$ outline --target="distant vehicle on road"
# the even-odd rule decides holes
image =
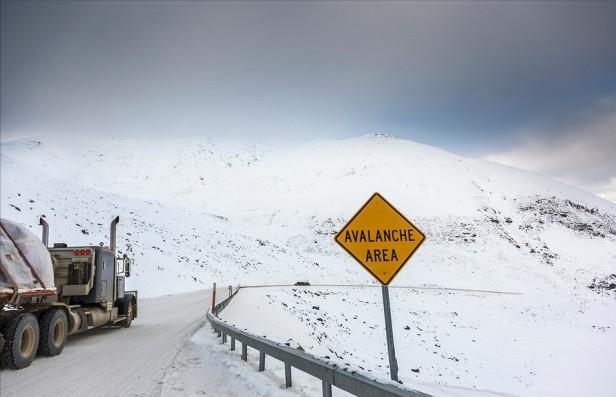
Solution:
[[[125,278],[130,276],[131,260],[125,255],[121,258],[116,257],[116,227],[120,217],[115,217],[111,223],[110,246],[81,246],[69,247],[63,243],[56,243],[53,248],[48,248],[48,223],[40,217],[40,224],[43,228],[42,242],[23,225],[4,219],[0,219],[0,365],[5,368],[20,369],[30,365],[37,353],[44,356],[56,356],[62,352],[68,335],[74,334],[105,325],[120,325],[127,328],[137,316],[137,291],[125,291]]]
[[[310,283],[307,281],[299,281],[295,283],[295,286],[310,286]]]

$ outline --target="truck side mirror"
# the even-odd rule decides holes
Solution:
[[[131,259],[127,257],[125,258],[124,259],[124,263],[125,277],[130,277],[131,261]]]

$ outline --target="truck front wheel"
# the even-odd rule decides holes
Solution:
[[[122,321],[121,325],[125,328],[129,328],[131,324],[135,314],[135,309],[133,301],[129,298],[126,303],[125,310],[125,314],[126,318]]]
[[[62,309],[53,309],[45,312],[40,319],[40,334],[39,353],[43,356],[58,356],[62,351],[66,342],[68,329],[68,323],[66,315]]]
[[[5,345],[0,357],[0,362],[4,367],[14,369],[20,369],[29,366],[33,360],[37,352],[39,340],[39,326],[36,318],[31,314],[24,314],[9,320],[6,324],[3,331],[5,339]]]

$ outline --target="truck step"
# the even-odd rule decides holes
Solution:
[[[126,318],[126,316],[122,315],[118,315],[116,319],[112,322],[115,324],[125,320]]]

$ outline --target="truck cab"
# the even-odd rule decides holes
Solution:
[[[56,244],[49,251],[53,261],[55,286],[58,290],[58,300],[68,305],[95,306],[110,312],[110,320],[116,323],[126,320],[125,299],[133,300],[133,319],[136,315],[137,291],[125,291],[125,278],[130,276],[131,259],[126,256],[119,258],[108,248],[100,246],[88,246],[68,247],[64,244]]]

